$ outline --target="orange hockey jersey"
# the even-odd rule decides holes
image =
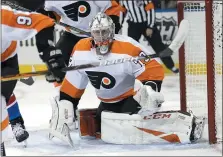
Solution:
[[[2,33],[1,40],[2,38],[1,57],[1,62],[2,62],[12,57],[16,54],[17,41],[20,40],[25,40],[30,38],[34,36],[40,31],[43,29],[54,25],[54,21],[50,18],[41,14],[33,12],[29,12],[19,11],[11,8],[11,7],[3,5],[1,9],[1,23]]]

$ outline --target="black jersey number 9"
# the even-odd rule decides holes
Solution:
[[[80,17],[84,18],[82,17],[87,17],[90,13],[91,12],[91,8],[88,2],[86,1],[80,1],[73,3],[66,6],[62,7],[64,10],[64,11],[68,18],[69,18],[74,21],[78,21],[79,16]]]
[[[30,17],[22,16],[18,16],[17,19],[17,23],[21,25],[25,25],[30,26],[32,23],[32,19]]]

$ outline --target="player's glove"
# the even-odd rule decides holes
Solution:
[[[161,107],[163,102],[164,102],[164,97],[162,93],[153,91],[150,86],[144,85],[144,90],[143,88],[144,92],[142,92],[140,105],[142,106],[140,107],[142,107],[138,113],[139,114],[143,116],[150,115],[160,110]]]
[[[40,52],[40,57],[46,64],[50,72],[45,76],[47,81],[50,82],[54,82],[61,83],[63,81],[65,74],[66,73],[61,70],[65,67],[66,67],[65,61],[64,61],[62,53],[60,49],[54,47],[54,46],[50,46],[46,49],[41,53]]]
[[[148,115],[150,115],[160,110],[161,106],[164,101],[164,97],[162,93],[154,91],[150,86],[146,85],[141,85],[141,86],[137,92],[137,93],[133,98],[140,104],[141,108],[138,113],[139,114],[143,116]]]

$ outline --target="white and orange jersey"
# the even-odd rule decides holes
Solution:
[[[20,40],[25,40],[30,38],[34,36],[40,31],[43,29],[54,25],[54,20],[44,15],[37,13],[33,12],[29,12],[19,11],[11,8],[11,7],[3,5],[1,9],[1,23],[2,33],[1,40],[2,38],[1,57],[1,62],[2,62],[12,57],[16,54],[17,41]]]
[[[98,0],[92,1],[94,0],[88,1],[76,1],[72,0],[74,1],[46,1],[45,4],[45,10],[54,12],[54,13],[59,21],[69,25],[72,26],[76,27],[85,31],[89,32],[89,23],[98,12],[105,12],[109,15],[113,14],[117,14],[112,10],[111,11],[110,7],[117,7],[118,3],[113,0]],[[67,31],[69,31],[74,34],[80,36],[85,36],[87,35],[82,35],[77,32],[72,32],[71,30],[67,29]]]
[[[136,61],[138,62],[127,62],[119,64],[107,66],[103,66],[72,71],[67,72],[66,76],[63,82],[60,91],[74,98],[80,98],[84,92],[89,80],[95,88],[97,97],[104,102],[112,102],[119,101],[134,94],[134,85],[136,77],[140,81],[157,80],[162,80],[164,77],[164,72],[163,68],[160,63],[158,63],[156,59],[147,62]],[[148,52],[137,42],[131,38],[126,36],[120,35],[116,35],[110,51],[104,58],[106,60],[111,60],[124,58],[129,57],[134,57],[146,55],[151,54]],[[86,38],[79,41],[74,48],[70,63],[70,65],[78,65],[90,63],[95,62],[99,62],[96,52],[95,48],[92,49],[91,38]]]

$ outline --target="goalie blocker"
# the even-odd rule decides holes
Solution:
[[[163,143],[182,143],[182,144],[195,142],[202,137],[203,130],[204,126],[204,119],[195,117],[192,113],[177,111],[171,111],[157,112],[151,115],[146,116],[142,116],[138,114],[131,115],[123,113],[116,113],[103,111],[101,118],[101,133],[97,132],[99,127],[98,123],[95,119],[96,115],[96,109],[81,109],[77,111],[79,126],[79,134],[81,138],[88,137],[92,137],[101,138],[104,142],[108,143],[117,144],[140,144]]]

